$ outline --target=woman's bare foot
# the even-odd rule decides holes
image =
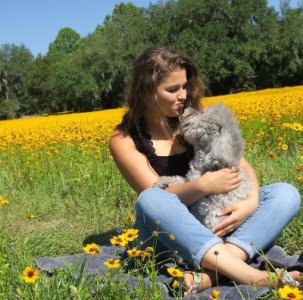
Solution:
[[[184,271],[184,284],[187,289],[183,296],[186,296],[198,293],[210,288],[215,285],[218,278],[219,274],[209,270],[205,270],[204,272]],[[297,271],[293,271],[287,272],[280,269],[276,269],[276,272],[266,273],[269,274],[266,279],[256,282],[257,285],[270,287],[276,289],[285,285],[285,284],[303,289],[303,273]]]
[[[184,284],[187,290],[186,291],[184,295],[185,296],[186,296],[198,293],[203,291],[204,290],[212,287],[216,279],[215,272],[208,270],[203,271],[205,272],[184,271]]]
[[[281,281],[282,285],[287,284],[294,287],[299,287],[297,288],[303,289],[303,273],[298,271],[283,272],[283,271],[279,274],[281,274]]]
[[[288,272],[282,269],[277,269],[273,272],[268,273],[267,278],[255,283],[260,286],[265,286],[276,289],[281,287],[285,285],[286,284],[290,286],[302,288],[303,284],[303,273],[302,273],[298,271],[290,271]]]

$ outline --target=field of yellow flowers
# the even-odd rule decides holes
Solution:
[[[121,120],[124,108],[74,114],[61,114],[49,116],[35,116],[16,120],[0,121],[0,299],[7,298],[30,299],[48,299],[44,290],[51,289],[46,280],[34,289],[25,286],[26,282],[41,281],[37,272],[33,267],[33,259],[37,257],[61,255],[83,251],[85,245],[99,245],[110,241],[117,228],[126,228],[134,212],[134,204],[136,196],[124,182],[113,162],[107,148],[107,141],[114,127]],[[242,133],[246,142],[245,155],[256,171],[261,185],[279,181],[285,181],[294,184],[303,194],[303,86],[297,86],[205,98],[203,102],[204,107],[221,101],[231,108],[240,122]],[[303,207],[300,213],[295,219],[282,233],[277,242],[290,253],[300,253],[303,248]],[[70,285],[79,288],[80,281],[74,282],[59,275],[52,278],[54,287],[62,289],[59,299],[72,299]]]
[[[79,143],[84,148],[93,144],[100,148],[100,145],[106,144],[109,136],[113,128],[119,121],[123,113],[123,108],[86,113],[55,115],[57,116],[44,116],[5,121],[1,121],[0,132],[0,150],[10,149],[32,151],[38,148],[45,148],[48,152],[55,151],[57,146],[65,145],[69,145],[75,142]],[[222,102],[229,106],[234,112],[239,120],[243,122],[250,120],[256,117],[265,119],[275,123],[275,125],[280,126],[298,131],[303,131],[303,126],[295,117],[288,122],[281,123],[282,117],[299,116],[303,114],[303,86],[289,88],[273,89],[251,92],[245,92],[234,95],[229,95],[205,98],[203,102],[204,107],[217,102]]]

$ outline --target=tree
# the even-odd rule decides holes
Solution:
[[[25,78],[25,82],[27,94],[27,98],[24,102],[22,106],[22,112],[28,114],[45,113],[49,113],[57,111],[56,105],[53,99],[53,92],[49,84],[49,79],[54,68],[50,60],[47,56],[38,55],[28,71]]]
[[[72,55],[74,60],[92,75],[99,88],[99,95],[100,103],[103,108],[109,108],[116,107],[122,104],[125,86],[130,68],[135,59],[143,49],[150,45],[149,36],[149,31],[150,25],[144,9],[138,8],[130,3],[125,4],[121,3],[120,5],[116,5],[112,15],[106,17],[102,26],[98,26],[97,30],[83,42],[82,46]]]
[[[289,85],[297,85],[303,83],[303,6],[298,8],[292,9],[289,8],[284,11],[284,18],[281,19],[280,26],[280,43],[279,43],[281,54],[281,58],[279,62],[277,70],[277,80],[278,84],[282,86]]]
[[[266,0],[161,0],[156,4],[150,4],[148,8],[139,8],[130,3],[123,3],[116,5],[113,11],[94,32],[83,38],[71,28],[64,28],[59,31],[57,37],[50,45],[46,56],[38,56],[34,62],[31,54],[11,46],[2,46],[0,53],[0,111],[0,117],[14,116],[25,113],[55,112],[61,110],[85,111],[97,108],[111,108],[119,106],[123,103],[124,91],[130,69],[136,57],[146,48],[152,45],[166,45],[171,46],[189,55],[197,63],[199,68],[211,94],[215,95],[262,88],[287,85],[302,84],[303,72],[303,7],[293,9],[289,5],[289,0],[281,0],[281,9],[280,14],[267,4]],[[10,56],[19,57],[18,60],[11,59]]]
[[[149,37],[149,41],[154,45],[169,45],[171,41],[170,35],[175,25],[177,25],[175,21],[175,14],[176,4],[174,0],[169,0],[164,3],[159,1],[157,4],[151,5],[146,9],[146,15],[149,21],[150,27],[148,31]]]
[[[49,86],[53,93],[55,103],[58,111],[89,111],[93,109],[98,106],[98,86],[95,81],[92,75],[85,71],[82,67],[70,62],[66,60],[57,65],[49,80]]]
[[[51,60],[55,62],[59,62],[61,61],[66,57],[73,52],[79,47],[79,43],[81,38],[79,34],[77,32],[70,28],[66,27],[67,28],[62,28],[59,32],[55,40],[49,46],[48,52],[47,55]]]
[[[0,118],[14,118],[17,116],[17,112],[20,108],[20,104],[24,99],[25,95],[24,82],[24,78],[26,73],[32,64],[34,59],[32,53],[23,45],[18,46],[14,44],[5,44],[0,47]]]

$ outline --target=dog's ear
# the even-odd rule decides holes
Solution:
[[[237,165],[243,153],[243,140],[240,135],[234,135],[231,131],[224,127],[221,127],[220,132],[215,136],[211,142],[211,150],[209,154],[214,163],[214,167],[218,168],[231,167]]]

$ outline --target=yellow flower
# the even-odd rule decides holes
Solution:
[[[88,244],[84,247],[83,248],[84,251],[89,254],[93,254],[100,253],[98,254],[102,253],[102,249],[96,244],[94,243],[90,243],[92,244]]]
[[[38,280],[39,276],[39,271],[37,269],[30,267],[26,267],[23,271],[22,276],[25,282],[28,283],[34,283]]]
[[[134,221],[134,216],[133,215],[129,215],[128,217],[127,215],[127,221],[132,222]]]
[[[110,241],[112,245],[124,247],[125,246],[128,244],[128,241],[125,235],[124,234],[120,234],[122,235],[114,236],[113,237]]]
[[[167,271],[171,276],[176,277],[183,277],[183,272],[178,269],[172,267],[168,267],[170,268],[167,268]]]
[[[302,300],[303,298],[303,293],[299,291],[300,290],[296,287],[291,287],[288,285],[284,285],[284,287],[283,288],[279,288],[278,292],[279,292],[280,297],[284,300]]]
[[[283,144],[282,143],[281,148],[283,151],[287,151],[288,149],[288,145],[287,144]]]
[[[128,255],[133,257],[138,256],[140,256],[141,252],[142,251],[138,250],[136,247],[128,250],[127,251]]]
[[[136,240],[134,239],[138,238],[138,229],[127,229],[129,230],[124,230],[124,233],[126,240],[130,242]]]
[[[120,259],[116,259],[116,260],[111,258],[109,259],[107,259],[104,263],[104,265],[110,268],[119,268],[121,264],[120,261]]]
[[[300,176],[296,179],[298,179],[298,181],[303,181],[303,176]]]
[[[48,116],[44,115],[26,120],[22,119],[18,119],[10,121],[1,121],[0,132],[0,150],[5,149],[13,155],[17,153],[17,148],[24,152],[33,153],[37,150],[42,150],[53,155],[62,151],[61,144],[67,146],[78,145],[80,149],[85,149],[83,153],[100,154],[98,147],[102,146],[107,144],[108,139],[116,125],[121,122],[121,118],[125,111],[125,107],[115,109],[105,110],[86,113],[60,114],[53,116]],[[261,91],[256,91],[212,97],[205,97],[203,100],[206,107],[215,103],[222,102],[231,108],[237,117],[242,123],[258,116],[263,124],[269,125],[269,130],[275,130],[282,116],[292,116],[299,115],[302,110],[302,102],[303,86],[299,86],[280,89],[268,89]],[[287,130],[292,130],[296,133],[302,132],[303,126],[299,119],[297,122],[285,123],[278,125]],[[267,136],[267,131],[263,127],[257,130],[260,136]],[[108,160],[112,160],[112,156],[108,153]],[[30,163],[30,159],[26,159],[26,164]]]
[[[220,299],[220,291],[218,290],[213,290],[211,296],[210,295],[210,300],[216,300]]]
[[[277,140],[279,142],[283,141],[283,138],[282,137],[278,137]]]
[[[172,285],[172,286],[174,289],[178,289],[180,286],[180,282],[177,280],[173,280]]]
[[[147,251],[148,250],[144,250],[140,252],[140,256],[143,261],[145,259],[151,257],[151,252]]]
[[[303,156],[300,156],[300,160],[303,161]]]
[[[292,125],[292,129],[294,129],[296,131],[302,131],[303,129],[303,128],[302,124],[298,123],[293,123]]]
[[[275,153],[271,152],[270,151],[268,155],[270,159],[274,159],[275,157]]]
[[[3,206],[8,206],[9,205],[9,201],[4,198],[5,197],[0,196],[0,204]]]

